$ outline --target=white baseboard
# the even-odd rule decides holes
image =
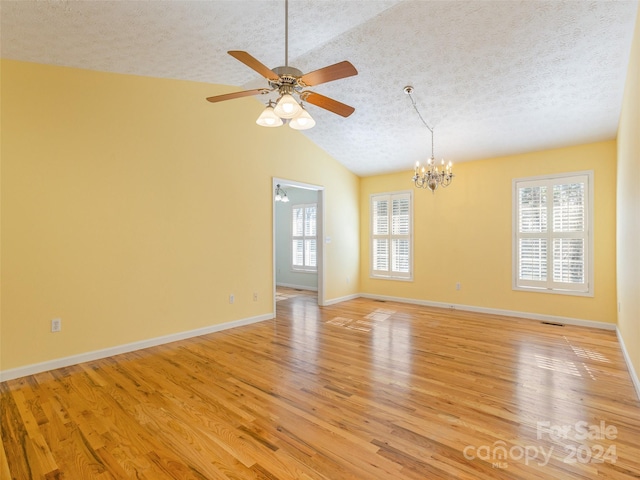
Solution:
[[[328,306],[332,305],[346,301],[356,299],[362,297],[362,295],[360,294],[353,294],[351,295],[325,300],[324,304],[321,306]]]
[[[0,382],[9,380],[68,366],[143,349],[216,332],[272,319],[276,316],[272,313],[224,323],[150,339],[80,354],[7,370],[0,371]]]
[[[276,286],[279,287],[283,287],[297,289],[299,290],[318,291],[318,287],[312,287],[308,286],[291,284],[281,283],[277,283]]]
[[[637,394],[639,401],[640,399],[640,380],[636,371],[635,370],[632,362],[625,345],[624,340],[620,331],[616,326],[616,331],[618,340],[621,346],[622,352],[630,375]]]
[[[609,330],[615,330],[617,325],[610,323],[602,322],[550,315],[534,313],[473,306],[429,301],[379,295],[365,294],[360,294],[363,298],[421,305],[425,306],[483,313],[504,316],[509,316],[527,319],[594,328]]]

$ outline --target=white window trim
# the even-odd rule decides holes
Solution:
[[[369,250],[370,278],[400,281],[413,281],[413,277],[414,251],[413,247],[414,241],[414,214],[413,216],[414,207],[413,190],[405,190],[403,191],[383,192],[370,195],[369,204],[369,222],[370,226],[369,241]],[[387,196],[391,198],[396,195],[408,195],[410,200],[409,211],[410,220],[409,225],[409,266],[409,270],[408,274],[403,274],[391,272],[385,273],[381,273],[373,268],[373,240],[374,236],[373,231],[373,198]],[[390,234],[388,236],[390,240],[393,235]],[[388,262],[391,264],[391,260]]]
[[[315,239],[316,243],[316,266],[298,266],[293,264],[293,256],[291,251],[290,260],[291,271],[297,273],[317,274],[318,270],[317,264],[318,262],[318,236],[317,223],[318,207],[317,203],[309,203],[305,204],[295,204],[291,206],[290,221],[289,220],[290,232],[290,244],[296,239],[302,239],[304,245],[304,240],[309,239]],[[305,209],[312,206],[316,208],[316,236],[308,236],[304,235],[304,214],[303,217],[303,236],[293,236],[293,228],[292,219],[294,208],[301,208]],[[304,248],[303,250],[303,260],[304,258]]]
[[[513,179],[512,184],[512,290],[521,291],[590,297],[594,297],[594,177],[594,170],[529,177]],[[518,212],[518,185],[523,183],[544,182],[551,184],[563,183],[576,177],[587,177],[587,198],[586,223],[587,233],[586,238],[587,242],[585,260],[585,276],[587,284],[586,290],[579,290],[555,288],[550,286],[524,285],[518,281],[519,264],[518,259],[518,228],[519,223]],[[548,280],[548,285],[553,284],[552,280]],[[550,253],[550,258],[554,254]]]

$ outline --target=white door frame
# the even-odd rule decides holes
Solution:
[[[325,300],[324,296],[325,288],[324,281],[325,257],[324,226],[325,221],[324,214],[324,187],[319,185],[310,184],[277,177],[272,177],[271,201],[272,203],[272,268],[273,276],[272,280],[273,284],[273,312],[275,317],[276,311],[276,227],[274,191],[279,183],[284,189],[287,186],[309,190],[313,190],[317,192],[317,221],[316,225],[317,243],[317,269],[318,291],[318,305],[325,306]]]

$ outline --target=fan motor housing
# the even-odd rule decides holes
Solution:
[[[281,66],[273,69],[272,71],[280,77],[291,77],[298,78],[303,75],[302,71],[293,67],[287,66]]]
[[[301,90],[302,86],[298,84],[299,79],[303,74],[300,70],[293,67],[286,66],[282,66],[273,69],[272,71],[278,75],[279,79],[276,81],[270,81],[270,85],[275,88],[282,94],[291,94],[295,92],[299,92]]]

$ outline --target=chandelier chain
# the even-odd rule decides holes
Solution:
[[[405,87],[405,92],[409,97],[413,107],[421,121],[431,134],[431,144],[432,148],[431,157],[434,158],[434,130],[432,126],[431,128],[421,114],[418,108],[415,100],[413,96],[413,87]]]
[[[429,131],[433,133],[433,128],[429,126],[421,114],[418,108],[415,100],[413,97],[413,88],[411,87],[405,87],[405,92],[409,97],[412,103],[412,105],[417,114],[424,125]]]

